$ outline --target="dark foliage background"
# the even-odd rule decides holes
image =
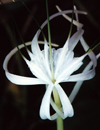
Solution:
[[[39,109],[43,95],[45,91],[44,85],[40,86],[18,86],[11,83],[6,79],[5,73],[2,66],[5,56],[17,45],[14,43],[21,44],[22,42],[14,25],[11,18],[10,14],[12,14],[15,20],[25,42],[31,41],[35,34],[38,29],[37,25],[21,2],[17,1],[14,3],[8,0],[4,0],[5,6],[0,5],[0,63],[0,130],[37,130],[41,129],[46,130],[56,130],[56,122],[47,120],[41,120],[39,116]],[[74,117],[64,120],[65,130],[89,130],[87,129],[96,130],[100,129],[99,119],[100,121],[100,78],[100,58],[98,61],[98,65],[96,69],[96,76],[92,80],[84,82],[80,90],[73,103],[75,113]],[[85,29],[84,38],[90,46],[100,35],[100,14],[99,9],[100,1],[98,0],[93,1],[89,0],[75,0],[75,4],[79,10],[83,10],[88,12],[88,16],[80,15],[80,22],[84,24],[84,31]],[[66,40],[69,32],[70,23],[65,20],[62,16],[61,16],[50,22],[51,28],[52,42],[56,43],[62,46]],[[45,0],[26,0],[25,2],[27,6],[31,11],[36,18],[40,25],[46,20],[46,11]],[[9,66],[10,72],[22,75],[32,76],[28,68],[18,53],[16,56],[11,59]],[[72,9],[73,3],[72,5],[72,0],[58,0],[60,1],[54,0],[48,0],[49,6],[49,14],[51,15],[57,12],[55,5],[59,5],[62,10]],[[68,95],[73,87],[74,83],[61,84]],[[76,55],[80,55],[84,53],[80,45],[76,49]],[[100,46],[94,50],[95,54],[100,53]],[[45,27],[44,32],[47,37],[47,31]],[[77,28],[73,27],[73,32]],[[23,52],[26,56],[26,53],[24,49]],[[85,64],[89,61],[86,59]],[[14,35],[16,36],[16,40],[14,39]],[[42,39],[42,36],[39,37]]]

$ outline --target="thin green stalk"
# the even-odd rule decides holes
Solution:
[[[58,117],[56,121],[57,123],[57,130],[64,130],[63,119],[60,117]]]
[[[46,1],[46,7],[47,15],[47,19],[48,25],[47,23],[48,27],[48,35],[49,43],[50,57],[51,68],[52,76],[52,81],[54,84],[55,81],[54,76],[53,63],[52,53],[51,40],[51,36],[50,29],[49,16],[48,8],[48,4],[47,0]]]
[[[70,38],[72,30],[73,24],[74,12],[74,0],[73,1],[73,7],[72,16],[70,29],[69,33],[68,38]]]
[[[100,45],[100,42],[92,48],[89,48],[86,53],[88,54]]]
[[[61,108],[61,104],[59,96],[57,91],[55,87],[53,90],[53,94],[55,103],[58,107],[60,109]],[[63,119],[59,116],[56,121],[57,125],[57,130],[64,130]]]

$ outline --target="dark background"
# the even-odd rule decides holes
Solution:
[[[45,91],[44,85],[40,86],[18,86],[13,84],[8,81],[5,75],[2,65],[5,58],[9,51],[13,49],[17,45],[14,43],[20,44],[22,43],[11,17],[10,14],[12,14],[20,31],[23,38],[25,42],[31,41],[35,34],[38,29],[36,22],[32,18],[32,17],[26,9],[22,4],[22,3],[18,1],[14,3],[9,1],[4,0],[5,6],[0,5],[0,63],[0,130],[36,130],[40,129],[47,130],[56,130],[56,122],[47,120],[41,120],[39,116],[39,109],[43,95]],[[64,120],[65,130],[89,130],[87,129],[95,130],[99,130],[100,128],[100,82],[100,58],[98,61],[98,65],[96,69],[96,76],[91,80],[84,82],[80,90],[73,103],[73,106],[75,113],[74,117],[68,118]],[[93,1],[89,0],[75,0],[75,4],[79,10],[87,11],[88,15],[79,15],[80,21],[84,25],[83,29],[85,30],[84,37],[89,46],[94,43],[96,39],[100,36],[100,11],[99,7],[100,1],[98,0]],[[70,26],[70,23],[61,16],[50,22],[51,26],[51,30],[52,42],[59,44],[61,46],[64,44],[67,38]],[[45,0],[28,0],[24,2],[36,18],[40,25],[46,20],[46,11]],[[32,76],[27,66],[19,54],[17,54],[16,57],[12,58],[10,62],[9,67],[10,72],[22,75]],[[71,0],[58,0],[60,1],[54,0],[48,0],[49,10],[49,14],[51,15],[57,12],[55,5],[59,5],[62,10],[72,9],[73,5]],[[69,94],[75,83],[67,83],[62,85],[67,94]],[[81,56],[84,52],[79,44],[76,49],[76,54]],[[97,55],[100,51],[100,45],[94,51]],[[47,37],[47,31],[45,27],[44,32]],[[75,31],[76,27],[73,27],[73,32]],[[89,61],[86,59],[85,64]],[[15,41],[14,36],[17,36]],[[26,55],[25,51],[22,52]],[[42,39],[42,36],[39,37]]]

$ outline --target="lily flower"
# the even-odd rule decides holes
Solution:
[[[59,116],[64,119],[68,117],[72,117],[74,115],[74,111],[70,101],[68,97],[61,86],[60,83],[65,82],[78,82],[91,79],[94,77],[95,73],[95,68],[97,64],[97,59],[95,55],[91,50],[90,53],[86,53],[83,55],[79,57],[74,57],[74,49],[82,37],[84,31],[82,28],[82,24],[81,24],[77,21],[74,20],[73,23],[74,24],[79,28],[77,32],[70,38],[68,37],[63,47],[58,49],[52,48],[53,75],[52,76],[51,67],[50,56],[50,52],[48,44],[46,40],[44,42],[44,49],[42,50],[41,51],[38,43],[38,39],[40,32],[40,30],[38,30],[33,39],[32,42],[30,42],[26,43],[26,47],[27,46],[31,44],[31,48],[32,52],[28,51],[29,57],[30,55],[30,60],[24,57],[23,58],[28,66],[30,70],[35,77],[36,78],[30,77],[26,77],[17,75],[10,73],[7,67],[10,59],[14,54],[18,51],[17,48],[13,49],[6,57],[3,65],[7,78],[13,83],[19,85],[37,85],[42,84],[46,85],[46,90],[41,103],[40,110],[40,116],[43,120],[44,119],[54,120]],[[87,56],[91,57],[90,58],[91,62],[88,66],[90,67],[81,73],[77,74],[72,74],[81,67],[83,63],[82,60]],[[51,96],[52,93],[55,88],[57,90],[60,99],[61,105],[63,107],[60,108],[56,105]],[[49,19],[50,20],[58,16],[63,14],[72,13],[72,10],[67,10],[69,11],[65,11],[59,12],[51,16]],[[54,110],[55,110],[55,114],[53,115],[50,114],[50,103]],[[82,46],[85,50],[89,48],[87,48],[87,44],[82,42]],[[47,24],[47,20],[42,24],[41,28],[42,28]],[[22,45],[19,45],[19,49],[20,49],[24,47],[23,43]],[[78,13],[84,13],[80,11],[79,11],[75,11]],[[92,68],[92,69],[89,68],[93,67]]]

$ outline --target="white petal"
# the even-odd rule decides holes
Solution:
[[[69,100],[69,99],[66,94],[63,90],[59,84],[55,86],[58,92],[61,102],[64,114],[64,119],[68,117],[72,117],[74,114],[73,108]]]
[[[40,109],[40,117],[43,119],[48,119],[52,120],[50,114],[50,102],[51,94],[54,86],[51,82],[50,86],[49,84],[48,87],[42,100],[41,106]]]
[[[69,97],[70,102],[72,103],[78,92],[80,88],[83,83],[83,81],[78,81],[75,85]]]
[[[73,82],[87,80],[92,79],[95,75],[95,69],[92,69],[92,70],[85,72],[83,72],[83,73],[70,76],[69,79],[66,80],[69,82]]]
[[[57,73],[57,76],[60,75],[63,71],[65,71],[67,65],[68,66],[71,62],[73,60],[74,57],[74,52],[73,51],[68,51],[64,58],[62,59],[62,65],[58,71]],[[62,48],[56,50],[54,54],[54,59],[53,60],[54,60],[54,68],[56,68],[57,62],[59,58],[60,52],[61,52]],[[57,79],[57,77],[55,77]],[[54,69],[55,70],[55,69]],[[54,71],[55,72],[55,71]]]
[[[51,105],[53,109],[54,109],[56,113],[50,116],[51,117],[51,121],[52,120],[58,119],[57,118],[59,115],[63,120],[64,118],[64,116],[62,108],[60,110],[58,107],[54,102],[51,96],[50,101]],[[46,85],[46,90],[48,87],[48,85]]]
[[[21,76],[16,75],[9,73],[7,66],[8,66],[8,63],[11,57],[18,51],[17,47],[13,49],[6,57],[3,64],[3,67],[5,71],[7,78],[12,82],[16,84],[23,85],[28,85],[29,83],[29,85],[33,84],[31,85],[36,84],[42,84],[46,83],[44,82],[43,81],[36,78],[23,77]],[[23,48],[24,46],[22,43],[20,46],[19,44],[19,49]],[[26,44],[27,46],[31,44],[31,42],[27,42]],[[21,81],[20,79],[21,77]]]
[[[77,21],[73,20],[73,24],[80,28],[82,28],[82,24]],[[72,21],[72,17],[71,19],[68,15],[63,14],[61,15],[67,19],[67,20],[71,22]],[[62,11],[57,5],[56,7],[59,12],[63,12]],[[86,14],[86,12],[83,13]]]
[[[51,20],[56,17],[61,15],[66,14],[72,13],[72,10],[66,10],[68,11],[63,11],[56,13],[49,17],[49,20]],[[73,24],[79,27],[80,28],[82,28],[83,25],[80,23],[74,20],[73,19]],[[41,26],[41,29],[43,29],[47,23],[47,20],[45,21],[44,22]],[[77,11],[79,10],[75,11],[76,12],[80,14],[86,14],[86,12],[82,11]],[[38,30],[38,37],[40,34],[41,30]],[[71,22],[71,18],[67,19],[67,20]]]
[[[53,108],[53,109],[57,112],[50,117],[53,119],[53,120],[57,118],[59,115],[63,120],[64,118],[64,116],[62,108],[60,110],[58,107],[54,102],[52,98],[51,98],[50,102]]]
[[[7,68],[8,64],[8,63],[11,57],[18,51],[17,47],[13,49],[6,57],[3,64],[3,67],[5,71],[5,73],[7,77],[11,82],[16,84],[19,85],[31,85],[40,84],[44,84],[44,82],[36,78],[33,78],[21,76],[12,74],[8,71],[8,66]],[[19,44],[19,49],[20,49],[24,47],[25,47],[22,43],[20,46]],[[31,44],[31,42],[27,42],[26,44],[27,46]]]
[[[82,29],[80,29],[70,38],[69,43],[69,48],[68,46],[69,50],[73,50],[82,36],[84,32]]]
[[[31,60],[35,62],[37,59],[36,55],[35,55],[28,50],[28,54]]]
[[[38,44],[38,35],[37,37],[38,32],[37,32],[34,37],[32,41],[31,47],[32,53],[38,57],[39,58],[41,54],[41,51]]]
[[[6,72],[7,70],[7,66],[10,59],[18,50],[16,46],[14,49],[10,51],[8,55],[6,57],[3,63],[3,67]],[[25,47],[24,44],[22,44],[18,46],[19,48],[20,49],[24,47]],[[31,42],[27,42],[26,44],[25,42],[26,46],[30,45],[31,45]]]
[[[5,72],[8,79],[13,83],[19,85],[33,85],[44,84],[46,83],[36,78],[26,77],[13,74],[10,73],[6,71],[7,72]]]
[[[38,66],[33,63],[35,62],[30,61],[25,58],[24,59],[27,64],[29,68],[33,74],[34,75],[40,79],[41,80],[45,82],[46,83],[50,83],[51,81],[50,80],[45,73],[45,68],[44,70],[39,67]]]
[[[92,52],[94,51],[92,51],[88,54],[93,63],[93,66],[96,67],[97,63],[96,57],[94,53]],[[89,47],[85,41],[83,37],[80,39],[80,41],[85,51],[86,51],[90,48]]]
[[[68,46],[69,40],[68,38],[64,46],[61,50],[61,52],[59,56],[55,70],[55,77],[57,77],[57,74],[62,65],[64,59],[66,54],[68,51]]]
[[[71,61],[73,62],[69,62],[71,63],[67,65],[65,70],[63,71],[61,71],[63,72],[59,74],[57,78],[57,82],[56,80],[57,83],[62,82],[65,78],[66,80],[65,81],[69,80],[68,79],[68,75],[69,76],[75,71],[78,69],[80,69],[78,68],[82,65],[82,61],[86,55],[84,55],[78,58],[75,58]],[[63,67],[63,66],[62,65],[62,67]]]
[[[51,73],[50,68],[49,61],[48,57],[49,59],[48,55],[49,57],[48,52],[48,50],[49,48],[46,41],[45,40],[44,53],[45,58],[44,56],[44,58],[45,62],[44,60],[46,68],[46,69],[48,73],[50,78],[51,78]]]
[[[72,10],[65,10],[67,11],[63,11],[56,13],[49,17],[49,20],[51,20],[56,17],[61,15],[66,14],[72,13]],[[80,23],[74,20],[73,19],[73,24],[79,27],[80,28],[82,28],[83,24]],[[75,11],[76,12],[80,14],[87,14],[85,12],[81,11],[77,11],[79,10]],[[43,29],[46,24],[47,24],[47,20],[45,21],[44,22],[41,27]],[[71,17],[70,20],[68,18],[67,20],[71,22]],[[41,29],[39,32],[40,34]]]
[[[97,62],[96,57],[94,53],[93,52],[92,50],[89,54],[88,54],[94,65],[96,68]],[[90,48],[89,47],[85,41],[83,37],[80,39],[80,41],[85,51],[86,51]],[[79,22],[78,15],[76,7],[74,7],[75,12],[76,10],[75,14],[77,22]],[[79,30],[79,28],[76,29]]]
[[[79,90],[83,82],[84,81],[78,81],[75,85],[69,97],[69,98],[72,103]],[[93,64],[92,60],[86,67],[83,71],[83,73],[89,71]],[[100,56],[100,53],[96,56],[97,60]],[[81,76],[80,75],[80,77],[81,77]]]
[[[95,59],[95,56],[93,52],[90,52],[89,55],[90,59],[92,60],[86,67],[83,71],[83,73],[89,71],[93,64],[94,64],[94,69],[97,63],[96,62],[96,58],[99,58],[100,56],[100,54],[97,55]],[[69,97],[69,98],[72,103],[79,90],[83,82],[83,81],[78,81],[75,85]],[[83,37],[80,39],[80,40],[83,47],[86,52],[89,48],[89,47],[85,41]],[[78,20],[78,16],[77,12],[75,13],[77,21],[80,21]],[[76,10],[76,7],[73,8]],[[81,78],[81,74],[80,77],[78,78]],[[94,70],[95,69],[91,70],[94,71]],[[78,27],[77,29],[79,29]],[[83,78],[81,79],[83,80]]]

